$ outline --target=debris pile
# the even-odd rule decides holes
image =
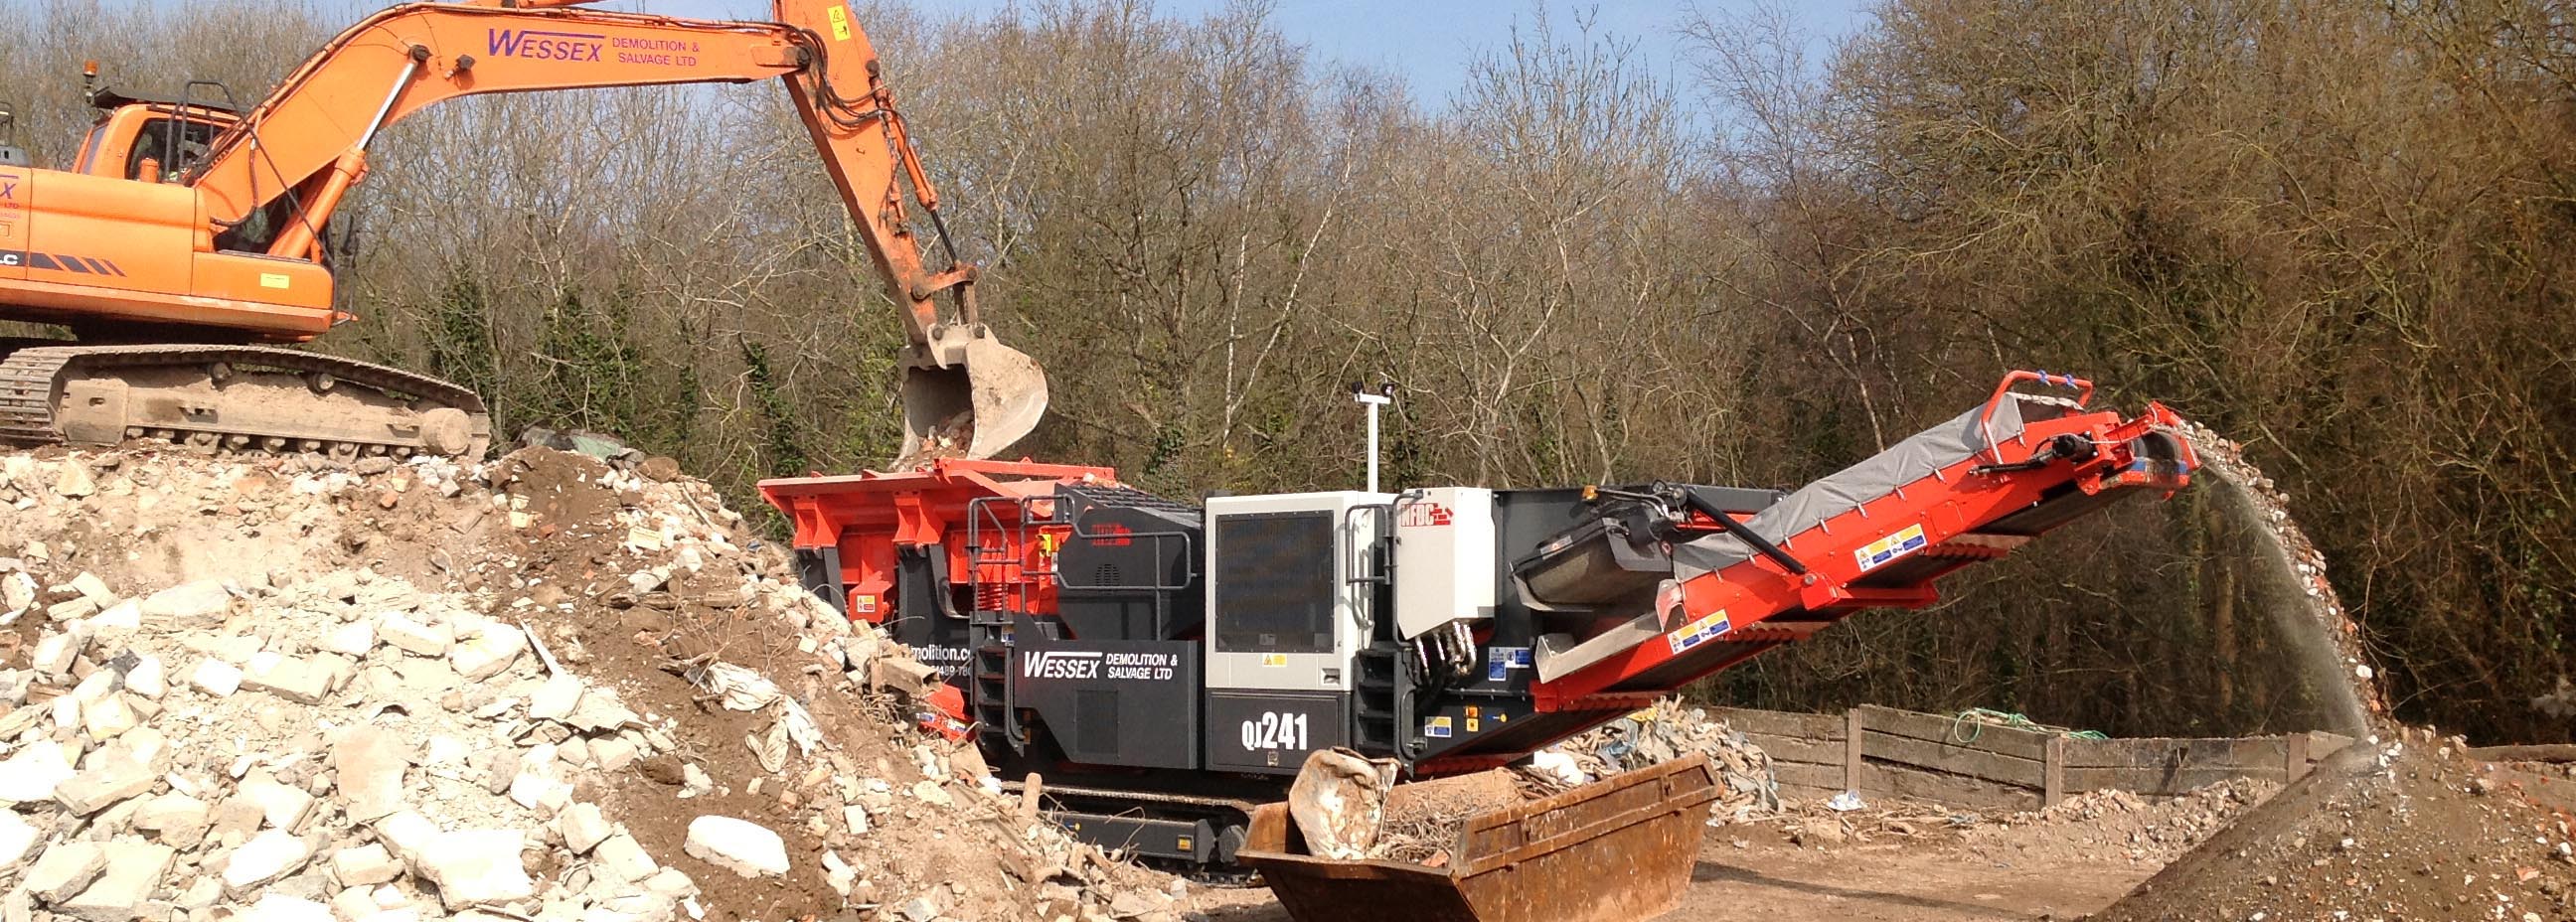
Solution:
[[[2004,829],[2023,826],[2054,826],[2060,829],[2058,840],[2087,847],[2106,860],[2119,856],[2134,864],[2164,864],[2199,844],[2278,791],[2277,783],[2237,778],[2197,788],[2177,797],[2150,797],[2123,790],[2105,789],[2072,795],[2052,807],[2005,816],[1998,824],[1978,826],[1971,834],[1972,841]]]
[[[1761,748],[1701,707],[1685,705],[1680,698],[1666,698],[1649,707],[1595,728],[1551,748],[1571,758],[1571,766],[1580,776],[1567,774],[1560,768],[1542,768],[1543,778],[1575,784],[1670,761],[1692,753],[1705,754],[1719,774],[1724,789],[1714,809],[1714,822],[1738,822],[1778,813],[1782,807],[1770,758]]]
[[[1703,708],[1684,705],[1678,698],[1669,698],[1540,751],[1525,766],[1396,785],[1385,795],[1383,820],[1365,850],[1366,857],[1444,867],[1466,821],[1475,815],[1505,809],[1618,774],[1676,760],[1695,753],[1706,755],[1723,785],[1709,823],[1719,825],[1775,815],[1782,809],[1768,755]]]
[[[2576,831],[2569,828],[2576,801],[2565,778],[2469,758],[2461,740],[2410,728],[2353,748],[2230,824],[2094,919],[2106,922],[2200,919],[2483,919],[2531,922],[2576,917]]]
[[[918,729],[907,697],[934,675],[865,625],[852,625],[800,587],[709,488],[651,460],[629,467],[539,448],[468,469],[443,461],[48,451],[1,457],[0,610],[0,919],[299,922],[773,920],[871,911],[886,919],[1178,919],[1165,879],[1080,845],[993,784],[974,752]]]

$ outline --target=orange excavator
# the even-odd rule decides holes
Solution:
[[[28,167],[23,152],[0,149],[0,319],[62,325],[75,340],[0,340],[0,441],[110,445],[155,438],[209,451],[480,457],[492,435],[480,397],[447,381],[290,347],[356,318],[335,304],[325,231],[334,211],[368,172],[368,148],[387,126],[439,102],[475,94],[774,79],[784,84],[903,319],[909,342],[901,361],[906,440],[899,457],[989,457],[1028,433],[1045,410],[1045,377],[1033,360],[999,342],[977,316],[975,266],[959,261],[870,41],[837,0],[775,0],[773,22],[724,22],[583,10],[575,0],[480,0],[397,5],[367,17],[328,42],[253,107],[236,109],[221,86],[194,81],[177,100],[124,95],[98,88],[93,64],[88,96],[103,111],[68,171]],[[941,240],[949,268],[927,269],[910,207],[916,204]]]

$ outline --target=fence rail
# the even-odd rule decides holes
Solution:
[[[1838,715],[1718,708],[1716,712],[1772,757],[1775,777],[1785,796],[1822,796],[1844,790],[1900,796],[1968,807],[2029,809],[2052,805],[2071,794],[2117,788],[2148,795],[2175,795],[2235,777],[2285,783],[2301,777],[2352,740],[2326,732],[2238,738],[2159,738],[2095,739],[1876,706],[1863,706]]]

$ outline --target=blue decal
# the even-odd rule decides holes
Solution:
[[[585,61],[599,61],[607,36],[598,34],[530,30],[488,29],[487,34],[487,51],[490,55],[544,60]]]

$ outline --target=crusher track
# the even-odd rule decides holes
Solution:
[[[0,340],[0,443],[116,445],[154,438],[206,453],[219,451],[322,454],[345,460],[364,455],[410,456],[419,452],[478,460],[490,444],[490,420],[479,395],[444,381],[380,365],[287,348],[235,345],[87,345],[45,340]]]

